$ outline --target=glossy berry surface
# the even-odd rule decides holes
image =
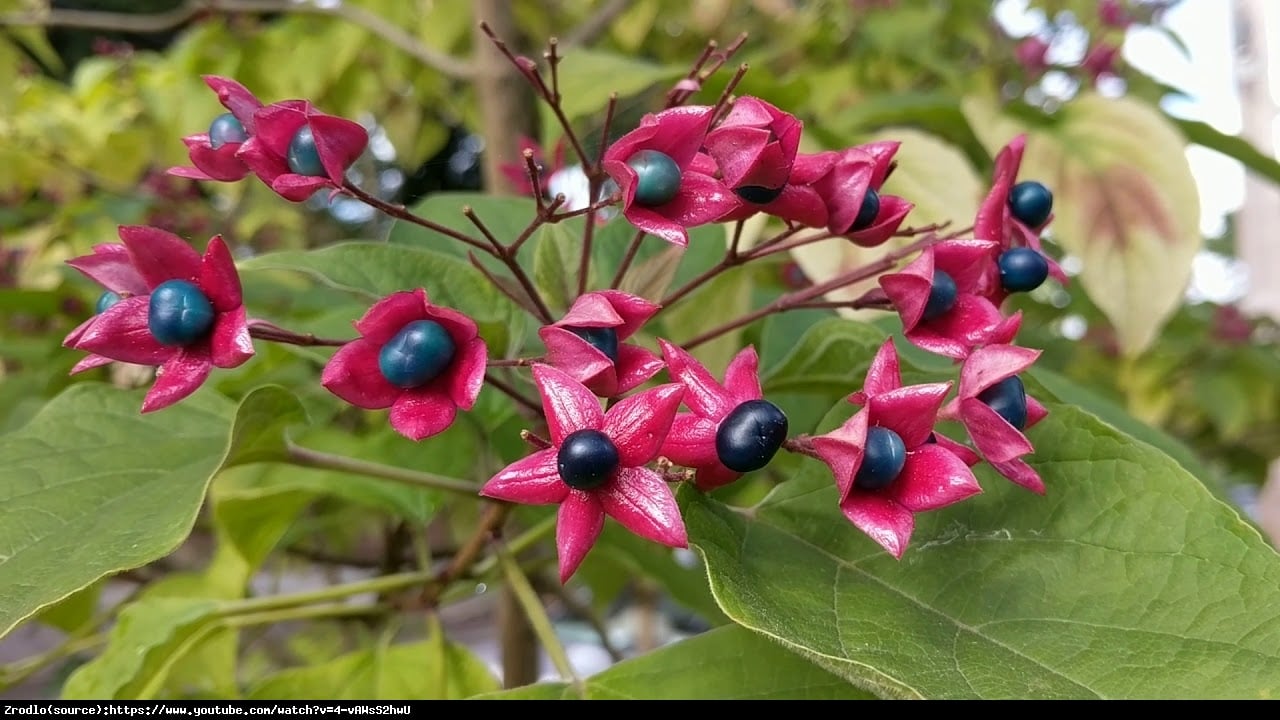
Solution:
[[[740,404],[721,421],[716,434],[716,448],[719,461],[726,467],[736,472],[750,472],[765,467],[770,461],[786,438],[788,430],[788,418],[776,405],[764,400],[752,400]]]
[[[217,149],[226,144],[243,143],[248,139],[248,134],[242,124],[230,112],[218,116],[212,121],[208,131],[210,148]]]
[[[96,303],[95,309],[95,313],[101,314],[122,300],[120,295],[111,291],[105,291],[99,298]]]
[[[1050,190],[1040,183],[1035,181],[1024,181],[1014,185],[1010,192],[1008,200],[1013,217],[1020,222],[1030,227],[1035,228],[1044,224],[1048,219],[1052,211],[1053,201],[1053,196]]]
[[[607,356],[612,362],[617,363],[619,342],[615,328],[572,327],[567,329]]]
[[[1027,401],[1024,385],[1018,376],[1012,376],[986,389],[977,396],[979,400],[987,405],[1016,429],[1021,430],[1025,428],[1027,420]]]
[[[309,125],[304,125],[296,133],[288,146],[287,155],[287,162],[290,169],[293,173],[306,176],[321,176],[325,174],[325,169],[319,157],[312,130]]]
[[[597,430],[583,429],[572,433],[565,438],[557,454],[557,468],[563,482],[570,487],[579,490],[590,490],[601,486],[613,476],[619,465],[619,453],[613,442],[603,433]]]
[[[854,479],[855,486],[863,490],[878,490],[887,486],[897,478],[906,463],[906,450],[904,442],[896,432],[887,428],[876,426],[868,429],[862,462]]]
[[[1008,292],[1027,292],[1035,289],[1042,285],[1048,276],[1049,266],[1045,257],[1039,252],[1030,248],[1012,248],[1001,253],[998,259],[998,265],[1002,287]]]
[[[775,188],[768,188],[761,186],[744,186],[736,189],[735,192],[740,198],[747,202],[755,204],[766,204],[771,202],[779,197],[783,191],[783,187]]]
[[[638,174],[635,192],[635,202],[643,206],[655,206],[664,204],[675,198],[679,191],[682,175],[681,170],[672,158],[664,153],[654,150],[641,150],[631,157],[627,164]]]
[[[183,346],[198,340],[207,334],[214,324],[215,312],[210,302],[198,286],[188,281],[175,279],[164,282],[155,288],[150,295],[148,317],[148,327],[153,337],[161,344],[171,346]]]
[[[927,321],[941,316],[950,310],[955,305],[958,295],[958,288],[953,278],[943,270],[935,270],[933,280],[927,302],[921,318]]]
[[[858,213],[848,232],[855,232],[866,229],[871,226],[879,215],[881,205],[878,193],[873,189],[869,188],[864,196]]]
[[[439,376],[451,363],[456,352],[456,346],[452,338],[440,324],[430,320],[417,320],[406,325],[382,347],[379,353],[379,369],[384,378],[393,385],[407,389],[421,386]]]

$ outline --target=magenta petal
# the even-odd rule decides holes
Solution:
[[[973,351],[961,370],[959,394],[962,398],[975,397],[985,390],[1007,378],[1018,374],[1032,365],[1041,354],[1041,350],[1009,345],[989,345]]]
[[[594,328],[616,328],[624,323],[622,316],[616,311],[609,297],[602,292],[591,292],[578,297],[565,315],[553,325],[557,327]],[[619,340],[623,339],[619,333]]]
[[[1045,494],[1046,488],[1041,477],[1031,466],[1021,459],[1014,459],[1006,462],[992,462],[991,464],[998,473],[1019,485],[1040,495]]]
[[[621,323],[615,326],[618,340],[623,341],[628,339],[655,314],[660,310],[660,306],[643,298],[616,290],[601,290],[588,295],[598,295],[606,299],[621,319]],[[569,324],[563,319],[560,324]]]
[[[532,374],[542,400],[553,445],[558,447],[569,434],[584,429],[600,430],[604,424],[604,416],[597,398],[583,385],[561,370],[545,364],[533,364]]]
[[[992,188],[981,205],[976,217],[974,227],[974,238],[992,241],[1005,245],[1005,223],[1009,216],[1008,203],[1008,196],[1019,170],[1026,139],[1024,134],[1015,138],[997,155],[995,176]]]
[[[603,432],[614,442],[619,454],[619,462],[622,467],[633,467],[647,463],[656,457],[670,429],[685,391],[682,385],[673,383],[659,386],[624,399],[607,412],[604,419]]]
[[[392,428],[405,437],[417,441],[433,436],[447,429],[456,418],[456,405],[443,391],[430,385],[405,391],[393,403],[389,417]]]
[[[752,400],[761,399],[763,395],[758,374],[759,359],[754,346],[747,346],[733,358],[726,369],[725,376],[725,388],[737,405]]]
[[[729,484],[742,477],[742,473],[735,472],[717,462],[713,464],[697,466],[694,484],[700,491],[707,492]]]
[[[391,340],[406,325],[415,321],[425,319],[428,300],[425,291],[420,288],[412,291],[401,291],[393,293],[376,302],[354,325],[363,338],[380,346]]]
[[[264,184],[270,187],[276,178],[291,172],[283,155],[279,155],[272,152],[260,141],[259,137],[255,136],[242,143],[236,155],[249,169],[255,173]]]
[[[255,130],[254,135],[271,154],[282,159],[287,156],[288,148],[297,132],[307,123],[306,111],[311,106],[308,102],[295,100],[273,103],[256,110],[254,114]]]
[[[978,451],[990,463],[1007,462],[1023,455],[1029,454],[1035,450],[1025,436],[991,408],[977,398],[966,398],[962,396],[960,400],[960,410],[961,418],[970,437]]]
[[[660,151],[673,159],[677,165],[683,169],[690,163],[702,145],[712,120],[713,108],[706,106],[683,106],[664,110],[654,115],[646,116],[642,122],[652,120],[657,126],[657,131],[643,147]],[[630,158],[623,158],[624,162]]]
[[[871,424],[891,429],[899,435],[908,450],[925,443],[932,431],[937,419],[938,412],[951,386],[951,382],[906,386],[870,397]]]
[[[381,345],[362,338],[346,343],[330,358],[323,371],[321,381],[323,387],[350,404],[367,409],[380,409],[391,407],[403,391],[386,380],[379,368],[378,361]]]
[[[935,433],[935,438],[938,445],[957,457],[969,467],[977,465],[981,460],[977,453],[967,446],[939,433]]]
[[[896,196],[882,195],[880,199],[881,203],[881,210],[873,224],[868,228],[846,235],[854,244],[863,247],[876,247],[884,243],[897,232],[903,221],[913,208],[914,204]]]
[[[674,495],[668,486],[656,472],[643,467],[624,467],[613,481],[595,492],[597,498],[605,513],[613,517],[621,524],[636,535],[670,547],[685,548],[688,544],[686,530]]]
[[[898,354],[892,338],[888,338],[882,345],[877,352],[866,374],[862,391],[867,395],[873,397],[902,387]]]
[[[900,559],[908,544],[914,528],[914,514],[885,495],[860,492],[854,492],[840,504],[841,510],[850,521],[896,558]]]
[[[242,306],[242,288],[234,262],[228,249],[221,236],[213,236],[209,242],[200,269],[199,285],[217,312],[226,312]]]
[[[72,347],[123,362],[155,366],[163,363],[178,351],[174,348],[162,345],[151,335],[147,321],[149,301],[149,296],[142,295],[126,298],[97,316],[95,322],[85,329],[75,341]]]
[[[216,179],[194,167],[177,166],[168,168],[165,172],[169,175],[199,181],[207,181]]]
[[[113,243],[94,246],[92,254],[71,259],[66,263],[107,289],[117,293],[135,295],[143,295],[149,293],[149,287],[133,265],[126,247],[121,244]]]
[[[199,254],[178,236],[158,228],[146,226],[120,226],[118,232],[127,249],[134,266],[149,288],[153,288],[168,280],[177,279],[196,281],[200,274],[201,259]]]
[[[822,228],[828,224],[829,216],[827,207],[818,191],[810,185],[794,184],[794,170],[793,172],[793,182],[786,185],[778,198],[764,206],[762,210],[768,214],[813,228]]]
[[[109,358],[97,355],[90,354],[76,363],[68,373],[70,375],[74,375],[82,372],[109,364],[113,361]]]
[[[981,492],[981,488],[972,472],[963,460],[938,445],[926,444],[908,453],[906,462],[900,474],[887,490],[901,506],[913,512],[922,512],[938,509],[960,501]]]
[[[958,239],[939,243],[932,247],[936,267],[948,273],[956,283],[958,289],[961,294],[983,294],[985,280],[992,272],[999,273],[995,262],[999,252],[998,244],[988,241],[965,239]]]
[[[547,351],[545,358],[547,363],[562,370],[579,382],[589,385],[595,385],[597,380],[614,369],[614,364],[604,353],[581,337],[563,328],[552,326],[543,326],[538,333]],[[608,390],[616,390],[616,375],[612,375],[615,387],[599,387],[609,395]],[[623,349],[626,345],[619,347],[620,361]]]
[[[205,177],[200,179],[209,179],[224,182],[236,182],[251,172],[243,160],[237,155],[242,143],[227,143],[214,150],[209,144],[205,135],[205,143],[189,145],[188,155],[193,164]]]
[[[270,182],[271,189],[285,199],[294,202],[302,202],[307,200],[319,190],[325,187],[332,187],[332,183],[327,177],[314,177],[288,173],[278,176]]]
[[[482,338],[476,337],[464,345],[462,352],[458,354],[449,370],[448,394],[454,403],[463,410],[471,410],[483,386],[487,364],[487,348]]]
[[[618,351],[618,361],[616,367],[616,388],[610,396],[625,393],[641,385],[650,379],[665,367],[663,360],[647,349],[635,345],[621,344]]]
[[[538,451],[509,465],[488,481],[480,491],[482,495],[511,502],[530,504],[549,504],[562,502],[571,490],[560,478],[557,465],[557,451],[554,447]]]
[[[244,306],[238,306],[234,310],[219,314],[210,337],[210,350],[213,365],[220,368],[234,368],[244,363],[254,355],[254,348],[246,320],[246,312]]]
[[[831,470],[842,499],[848,497],[853,487],[854,477],[860,467],[863,457],[870,415],[870,411],[865,407],[842,424],[838,429],[821,436],[813,437],[810,441],[817,455]]]
[[[557,548],[560,582],[565,583],[574,574],[587,554],[592,548],[604,525],[605,514],[595,494],[577,490],[570,490],[560,505],[557,523]]]
[[[688,247],[688,234],[684,227],[679,223],[667,218],[653,209],[633,204],[624,210],[624,215],[627,220],[638,229],[662,239],[674,245],[681,247]]]
[[[716,446],[717,423],[690,413],[681,413],[676,415],[659,452],[660,455],[683,467],[701,467],[719,464]]]
[[[98,315],[93,315],[86,319],[63,338],[62,345],[66,347],[74,348],[79,340],[84,334],[98,319]]]
[[[682,177],[679,194],[669,202],[653,208],[656,212],[686,228],[714,222],[742,205],[742,201],[721,181],[703,174],[688,172]]]
[[[922,318],[932,287],[932,283],[935,273],[935,250],[931,247],[926,249],[900,272],[881,276],[879,280],[879,284],[899,314],[904,328],[904,332],[908,333],[917,328]]]
[[[706,152],[714,158],[721,171],[721,177],[728,186],[737,187],[746,184],[761,184],[747,180],[761,162],[763,153],[774,139],[773,133],[768,128],[743,126],[727,127],[723,124],[708,136],[704,145]],[[790,169],[788,161],[783,167],[777,168],[778,163],[773,163],[773,170],[782,169],[782,174],[764,187],[780,187],[786,182]]]
[[[478,329],[476,323],[463,313],[454,309],[431,304],[426,299],[425,290],[423,296],[425,307],[426,318],[433,319],[443,326],[458,345],[464,345],[478,336]]]
[[[210,374],[212,366],[207,355],[199,352],[190,352],[185,350],[175,354],[158,369],[156,381],[145,397],[141,412],[148,413],[165,408],[187,397],[200,387]]]
[[[664,340],[659,339],[670,377],[685,386],[684,402],[689,408],[702,417],[719,421],[731,412],[737,404],[727,390],[713,378],[707,369],[682,348]]]
[[[1027,411],[1027,417],[1026,428],[1032,427],[1044,419],[1048,414],[1048,410],[1039,402],[1032,397],[1028,395],[1026,399]]]
[[[232,79],[213,75],[206,75],[202,77],[205,82],[217,95],[220,103],[228,109],[251,135],[254,130],[254,114],[263,104],[249,91],[241,84]]]
[[[973,295],[960,295],[952,309],[937,318],[920,323],[912,332],[906,334],[909,340],[925,349],[954,358],[966,357],[970,349],[988,342],[993,331],[999,327],[1003,318],[998,309],[984,298]],[[950,341],[964,349],[958,354],[944,351],[924,344],[936,340]]]
[[[344,118],[322,114],[314,114],[309,117],[309,124],[312,129],[318,155],[330,180],[339,187],[343,185],[345,170],[361,155],[368,143],[368,134],[364,127],[358,123]]]

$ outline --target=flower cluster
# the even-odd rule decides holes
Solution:
[[[236,182],[252,172],[277,194],[293,202],[303,202],[323,187],[336,191],[344,187],[344,173],[364,150],[368,142],[368,134],[361,125],[350,120],[325,114],[305,100],[287,100],[265,105],[241,84],[225,77],[205,76],[205,80],[228,112],[214,118],[207,132],[184,137],[193,167],[176,167],[169,170],[170,174],[198,180]]]
[[[896,232],[913,205],[904,199],[878,193],[891,171],[898,143],[883,142],[809,155],[798,152],[803,125],[797,118],[756,97],[737,98],[728,114],[716,123],[716,108],[705,106],[674,107],[642,118],[639,127],[619,139],[604,152],[603,167],[620,189],[624,217],[639,229],[681,246],[688,244],[687,228],[709,223],[741,220],[762,212],[799,225],[826,229],[833,236],[844,236],[864,247],[880,246]]]
[[[595,205],[557,215],[559,203],[539,203],[533,225],[509,246],[486,231],[487,245],[390,205],[378,209],[463,241],[506,265],[526,295],[513,295],[503,279],[479,271],[537,318],[541,353],[531,358],[491,358],[479,324],[460,309],[435,304],[423,288],[390,293],[354,321],[355,340],[321,341],[246,317],[238,275],[226,245],[214,236],[202,257],[179,237],[152,227],[121,227],[121,244],[101,245],[69,264],[105,287],[96,314],[68,335],[66,345],[89,352],[73,373],[117,361],[159,366],[158,379],[143,403],[143,412],[169,406],[199,388],[214,367],[234,368],[253,356],[252,339],[339,346],[323,368],[320,384],[340,400],[367,410],[389,410],[389,426],[415,442],[438,435],[474,406],[487,383],[545,421],[545,437],[526,431],[534,451],[490,477],[480,494],[504,502],[558,505],[557,542],[561,581],[574,575],[610,516],[644,539],[683,548],[689,540],[670,482],[683,482],[710,492],[766,467],[782,449],[815,458],[831,468],[843,516],[898,558],[907,549],[917,513],[949,506],[981,491],[972,468],[982,461],[1023,487],[1043,494],[1045,485],[1024,458],[1034,450],[1023,432],[1046,416],[1020,379],[1040,353],[1013,345],[1022,317],[1000,310],[1009,294],[1034,290],[1051,275],[1065,282],[1061,269],[1041,250],[1040,234],[1052,218],[1052,193],[1037,181],[1017,181],[1026,140],[1017,138],[999,154],[991,192],[979,208],[971,237],[929,235],[919,241],[920,255],[900,271],[879,276],[878,300],[899,312],[907,342],[962,363],[956,395],[949,402],[953,381],[904,386],[892,338],[879,347],[861,389],[847,397],[859,409],[838,428],[820,436],[791,436],[787,414],[764,396],[755,346],[737,352],[720,380],[689,351],[707,336],[682,344],[658,337],[651,323],[664,309],[661,303],[618,289],[585,290],[590,249],[585,239],[579,291],[557,320],[516,258],[519,245],[539,226],[582,214],[598,223]],[[894,167],[897,142],[879,142],[812,154],[800,153],[801,121],[759,98],[740,97],[725,107],[680,105],[650,115],[599,154],[590,188],[616,183],[614,202],[635,229],[686,246],[690,227],[768,214],[786,224],[775,244],[803,226],[822,229],[827,236],[874,248],[896,234],[913,205],[881,190]],[[205,77],[228,112],[214,119],[207,132],[184,138],[193,166],[168,171],[181,177],[231,182],[254,174],[278,194],[296,203],[323,189],[360,195],[343,177],[368,140],[359,124],[320,112],[304,99],[264,104],[235,80]],[[736,255],[736,240],[721,266],[667,297],[673,303],[723,269],[759,255]],[[529,367],[537,402],[492,370]],[[960,423],[972,447],[936,429],[942,419]],[[835,285],[797,289],[786,298],[815,299]],[[613,282],[619,288],[636,249],[634,242]],[[541,195],[550,189],[532,172],[526,190]],[[537,79],[532,61],[514,59],[524,75]],[[722,333],[762,316],[727,319]],[[648,388],[665,368],[668,382]]]

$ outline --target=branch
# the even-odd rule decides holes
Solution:
[[[632,0],[609,0],[593,14],[570,31],[562,42],[562,46],[569,47],[591,44],[607,31],[612,22],[629,9]]]
[[[136,33],[158,33],[176,28],[203,13],[256,14],[291,13],[320,15],[340,18],[367,30],[445,75],[456,79],[469,79],[474,73],[469,63],[428,47],[388,20],[361,7],[344,2],[323,5],[287,0],[190,0],[171,11],[151,14],[139,14],[67,9],[45,9],[0,15],[0,26],[22,26],[65,27],[120,31]]]

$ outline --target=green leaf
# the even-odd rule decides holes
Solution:
[[[1253,146],[1250,142],[1236,135],[1228,135],[1201,121],[1172,118],[1173,122],[1190,142],[1206,147],[1238,160],[1249,169],[1275,183],[1280,184],[1280,161],[1266,155]]]
[[[778,643],[738,626],[726,626],[670,645],[642,656],[622,662],[584,681],[583,696],[587,699],[639,699],[654,700],[695,699],[772,700],[797,699],[874,699],[872,695],[785,649]],[[481,697],[485,699],[550,699],[575,696],[573,689],[562,683],[547,683]]]
[[[464,647],[446,641],[438,630],[430,640],[418,643],[376,647],[348,654],[318,665],[286,670],[267,678],[252,691],[248,698],[255,700],[312,700],[319,698],[338,700],[402,700],[457,699],[495,690],[500,686],[483,662]]]
[[[843,318],[830,318],[814,323],[778,364],[765,370],[762,379],[764,390],[768,393],[801,392],[829,394],[834,386],[846,395],[859,387],[872,358],[887,336],[884,332],[870,325]]]
[[[632,55],[625,55],[576,47],[565,52],[565,62],[559,67],[559,86],[563,97],[562,108],[568,118],[572,119],[603,110],[611,93],[617,93],[620,99],[628,98],[660,82],[673,81],[687,71],[683,65],[659,65],[639,59]]]
[[[986,494],[944,510],[919,515],[912,543],[901,561],[896,561],[843,519],[827,468],[815,462],[749,512],[736,511],[695,492],[681,490],[691,542],[704,554],[716,599],[733,620],[775,638],[841,676],[880,695],[940,698],[1263,698],[1280,692],[1280,558],[1249,525],[1168,457],[1069,405],[1050,405],[1050,415],[1029,433],[1038,451],[1030,459],[1049,486],[1047,497],[1036,497],[985,470],[979,472]],[[839,406],[828,427],[853,410]]]
[[[476,320],[487,340],[500,346],[506,342],[505,332],[523,313],[489,283],[480,272],[465,260],[447,254],[403,246],[369,242],[347,242],[311,251],[286,251],[269,254],[241,263],[241,270],[287,270],[303,272],[332,287],[359,293],[372,302],[395,292],[424,288],[432,303],[457,309]]]
[[[140,415],[141,393],[120,391],[97,383],[79,383],[58,396],[24,427],[4,437],[0,450],[0,636],[39,609],[52,604],[108,574],[145,564],[170,552],[188,535],[203,500],[208,481],[222,459],[231,404],[213,393],[201,392],[162,412]]]
[[[1176,127],[1155,108],[1129,97],[1109,99],[1089,92],[1068,103],[1048,124],[1032,127],[1009,115],[996,114],[992,105],[976,97],[965,100],[964,111],[990,151],[994,153],[1021,131],[1029,134],[1019,178],[1043,181],[1055,193],[1053,237],[1061,246],[1084,262],[1080,280],[1086,292],[1116,328],[1119,343],[1126,355],[1135,355],[1151,345],[1166,320],[1182,302],[1193,259],[1201,247],[1199,196],[1184,150],[1186,143]]]
[[[122,611],[102,654],[73,673],[63,687],[62,698],[69,700],[142,699],[153,697],[168,669],[185,648],[193,647],[211,626],[208,622],[220,607],[218,601],[195,598],[157,598],[133,603]]]
[[[562,225],[547,225],[540,229],[537,236],[533,264],[533,278],[535,285],[553,312],[567,310],[577,295],[577,281],[582,239],[573,235]]]
[[[300,401],[291,392],[280,386],[271,385],[257,388],[244,397],[238,406],[230,435],[229,444],[221,468],[227,468],[251,463],[277,461],[288,457],[288,441],[287,432],[290,427],[307,421],[307,415]]]

